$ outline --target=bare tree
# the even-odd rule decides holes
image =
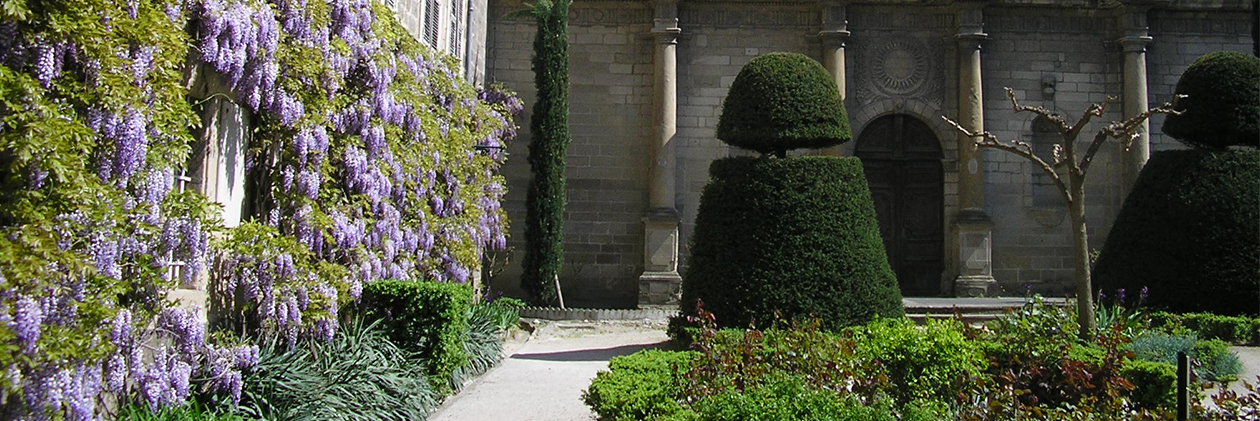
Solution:
[[[1071,218],[1075,261],[1075,272],[1079,334],[1080,338],[1091,338],[1096,330],[1089,263],[1089,251],[1085,215],[1085,179],[1091,163],[1105,141],[1112,138],[1119,139],[1126,150],[1140,134],[1137,130],[1151,115],[1176,113],[1173,109],[1173,101],[1149,110],[1123,121],[1114,121],[1099,129],[1083,154],[1078,158],[1077,139],[1087,124],[1095,117],[1102,116],[1108,106],[1116,101],[1116,97],[1109,97],[1103,103],[1091,105],[1074,125],[1058,114],[1041,107],[1030,107],[1019,104],[1012,89],[1004,88],[1016,114],[1030,112],[1044,117],[1057,126],[1062,140],[1053,146],[1053,155],[1049,161],[1036,155],[1028,143],[1015,140],[1003,142],[988,131],[973,133],[947,117],[943,117],[945,121],[967,136],[975,139],[975,147],[992,148],[1009,152],[1027,159],[1048,176],[1066,200]],[[1058,169],[1064,169],[1065,179]]]

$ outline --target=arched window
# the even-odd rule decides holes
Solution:
[[[1062,140],[1058,125],[1043,116],[1038,116],[1032,123],[1032,133],[1031,144],[1034,154],[1052,165],[1054,157],[1053,151],[1054,146]],[[1034,166],[1031,170],[1031,197],[1032,207],[1041,208],[1057,207],[1063,204],[1062,194],[1049,176],[1042,170]]]

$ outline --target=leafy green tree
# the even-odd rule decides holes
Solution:
[[[526,244],[521,285],[535,304],[546,305],[555,302],[558,296],[556,285],[563,258],[563,215],[566,204],[565,181],[565,157],[570,138],[568,127],[568,77],[567,26],[568,10],[571,0],[539,0],[519,13],[536,18],[537,26],[532,64],[537,92],[537,99],[532,109],[531,124],[532,141],[529,146],[529,162],[533,176],[528,187],[525,239]]]

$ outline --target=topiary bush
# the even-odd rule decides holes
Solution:
[[[682,308],[685,314],[694,315],[698,301],[716,317],[717,325],[742,327],[754,322],[763,325],[805,317],[817,317],[825,330],[863,324],[877,317],[900,317],[904,314],[900,293],[883,248],[872,203],[860,161],[855,158],[803,157],[788,159],[761,159],[742,157],[714,161],[710,167],[711,180],[702,193],[691,246],[690,264],[683,281]]]
[[[1260,314],[1260,159],[1258,150],[1180,150],[1156,152],[1146,165],[1119,213],[1095,265],[1093,274],[1097,288],[1104,290],[1123,288],[1133,291],[1149,286],[1148,305],[1176,312],[1210,312],[1227,315]]]
[[[1220,51],[1204,55],[1191,64],[1182,75],[1175,89],[1175,94],[1187,96],[1179,100],[1175,108],[1183,114],[1167,116],[1162,128],[1163,132],[1191,146],[1214,148],[1223,148],[1234,145],[1260,147],[1260,58],[1236,52]]]
[[[768,154],[773,152],[782,157],[788,149],[829,147],[849,141],[852,136],[844,106],[835,83],[823,67],[815,61],[803,55],[794,53],[771,53],[753,59],[743,67],[732,84],[725,100],[717,128],[717,138],[731,145]]]
[[[471,288],[465,284],[389,280],[376,282],[363,287],[361,310],[368,321],[381,320],[382,328],[392,342],[405,349],[417,353],[424,362],[432,384],[443,392],[449,391],[452,372],[469,361],[465,348],[465,339],[469,329],[469,315],[471,303]]]

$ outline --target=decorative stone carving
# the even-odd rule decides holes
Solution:
[[[861,79],[856,93],[858,101],[863,105],[887,98],[897,99],[916,98],[939,108],[943,97],[942,84],[943,76],[943,48],[929,48],[927,43],[918,39],[902,37],[882,40],[871,46],[857,49],[861,71],[858,75]]]

